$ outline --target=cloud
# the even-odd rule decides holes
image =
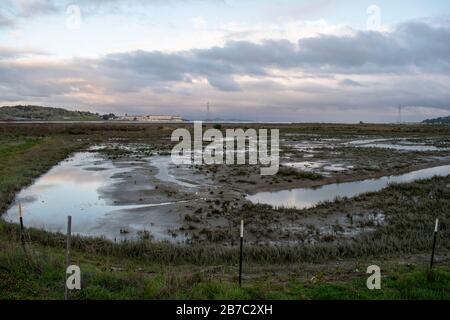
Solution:
[[[2,0],[2,5],[9,8],[13,8],[16,17],[29,18],[50,14],[60,13],[64,13],[66,8],[70,5],[75,5],[79,6],[84,14],[95,15],[93,14],[114,13],[125,12],[129,7],[140,6],[171,5],[175,3],[185,4],[187,0],[173,0],[169,1],[163,0],[130,0],[126,1],[120,0],[42,0]],[[209,0],[196,0],[199,2],[218,4],[223,2],[220,0],[213,1]]]
[[[2,7],[0,10],[0,15],[2,12],[4,16],[7,13],[8,19],[31,18],[42,15],[53,14],[61,11],[64,5],[65,1],[61,1],[35,0],[3,0]]]
[[[7,27],[13,27],[14,25],[14,24],[13,20],[8,17],[2,12],[0,10],[0,28]]]
[[[161,82],[191,82],[192,78],[205,79],[214,87],[220,90],[227,91],[237,91],[240,89],[238,84],[233,80],[232,75],[245,73],[249,70],[241,70],[240,66],[235,66],[230,62],[224,62],[213,58],[209,59],[203,56],[202,51],[194,50],[185,52],[171,53],[165,53],[157,51],[149,52],[139,50],[133,52],[107,55],[98,63],[104,74],[120,76],[126,82],[125,86],[135,87],[137,89]]]
[[[341,81],[340,80],[339,84],[343,86],[354,87],[363,87],[364,85],[358,82],[351,79],[345,79]]]
[[[16,0],[15,2],[16,6],[19,11],[19,15],[23,17],[30,17],[36,15],[41,15],[50,14],[58,12],[58,6],[56,2],[43,0]]]
[[[1,8],[0,6],[0,29],[3,28],[10,28],[15,26],[13,15],[7,10],[5,8]]]
[[[69,60],[53,62],[31,59],[24,61],[14,59],[34,53],[24,50],[0,48],[0,96],[9,101],[34,101],[86,104],[95,105],[99,108],[119,108],[125,112],[149,105],[157,109],[179,108],[190,114],[196,114],[196,108],[203,108],[205,96],[223,106],[223,114],[243,110],[249,115],[291,119],[300,111],[332,109],[336,111],[350,109],[360,117],[359,110],[383,110],[387,112],[400,103],[404,105],[450,110],[450,23],[434,24],[414,21],[402,24],[387,32],[361,31],[343,35],[320,35],[293,42],[285,39],[261,41],[257,43],[248,41],[231,41],[222,46],[173,52],[151,51],[141,50],[110,54],[98,58]]]
[[[247,42],[230,42],[225,47],[207,49],[198,54],[203,57],[231,63],[237,68],[249,70],[249,65],[256,70],[266,67],[287,68],[296,68],[325,73],[360,73],[358,74],[392,72],[397,73],[421,70],[427,72],[441,72],[448,73],[450,69],[450,24],[438,27],[432,26],[422,22],[408,22],[400,25],[391,32],[357,31],[352,35],[324,35],[300,39],[296,45],[286,40],[277,40],[264,41],[259,44]]]
[[[223,91],[241,91],[241,87],[239,85],[232,77],[222,76],[210,76],[206,79],[208,79],[209,84],[216,88]]]
[[[299,40],[299,59],[304,67],[319,67],[332,72],[356,72],[360,73],[397,72],[407,71],[414,68],[435,72],[443,71],[448,73],[450,65],[450,26],[434,27],[421,22],[410,22],[399,25],[394,31],[387,33],[368,31],[358,31],[354,36],[325,36]]]
[[[20,48],[8,47],[4,47],[0,46],[0,60],[5,59],[14,59],[39,55],[46,55],[46,53],[42,51],[34,49]]]

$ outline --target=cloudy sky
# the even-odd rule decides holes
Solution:
[[[33,104],[120,114],[175,114],[191,119],[205,119],[205,103],[210,100],[212,116],[228,119],[243,119],[263,121],[376,122],[396,122],[399,103],[403,106],[403,120],[414,121],[450,114],[450,2],[446,0],[357,0],[168,0],[47,0],[0,0],[0,105]]]

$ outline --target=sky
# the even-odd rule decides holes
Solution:
[[[126,114],[162,114],[179,115],[188,119],[205,119],[206,103],[210,102],[212,118],[264,121],[325,122],[397,122],[398,106],[402,105],[402,120],[411,122],[450,114],[450,2],[442,0],[355,1],[351,0],[167,0],[0,0],[0,105],[33,104],[104,113]]]

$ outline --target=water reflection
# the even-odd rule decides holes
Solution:
[[[386,149],[390,149],[408,151],[446,151],[449,149],[434,147],[436,146],[424,145],[402,145],[398,144],[380,143],[370,143],[372,144],[368,144],[362,145],[362,147],[377,148]]]
[[[19,192],[13,205],[2,217],[9,222],[18,222],[18,213],[17,204],[22,204],[26,226],[40,228],[51,231],[60,231],[64,233],[68,214],[73,217],[72,233],[90,236],[97,236],[102,235],[112,239],[136,238],[138,230],[150,230],[157,239],[169,239],[170,237],[161,225],[155,227],[154,215],[161,214],[155,210],[150,212],[149,208],[162,207],[174,204],[169,202],[146,205],[111,205],[109,201],[101,196],[100,190],[114,184],[123,180],[115,177],[131,171],[136,167],[128,166],[115,167],[111,161],[103,159],[99,154],[91,152],[79,152],[56,166],[36,180],[32,185]],[[131,234],[125,235],[119,232],[124,226],[129,227],[124,221],[132,225],[129,230]]]
[[[261,192],[254,195],[248,195],[247,199],[254,203],[259,203],[271,205],[277,207],[285,207],[302,209],[312,207],[316,205],[320,202],[331,201],[338,197],[353,197],[363,193],[378,191],[386,187],[391,183],[402,183],[409,182],[420,179],[430,178],[434,176],[445,176],[450,174],[450,165],[424,169],[396,176],[387,176],[376,179],[370,179],[359,181],[326,185],[316,188],[301,188],[289,190],[284,190],[276,192]]]

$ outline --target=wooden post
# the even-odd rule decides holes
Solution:
[[[20,229],[20,233],[21,243],[24,250],[25,250],[25,239],[24,228],[22,212],[22,207],[20,203],[19,204],[19,213]]]
[[[70,265],[70,251],[71,231],[71,223],[72,221],[71,216],[68,216],[67,225],[67,233],[66,252],[66,262],[65,277],[65,281],[64,285],[65,289],[65,300],[69,300],[69,294],[67,286],[67,269]]]
[[[430,268],[431,270],[433,266],[435,250],[437,237],[438,227],[439,220],[437,219],[436,218],[435,225],[434,233],[433,244],[431,257],[430,264]]]
[[[243,255],[243,240],[244,220],[241,220],[240,237],[240,251],[239,270],[239,287],[243,286],[242,285],[242,273]]]

